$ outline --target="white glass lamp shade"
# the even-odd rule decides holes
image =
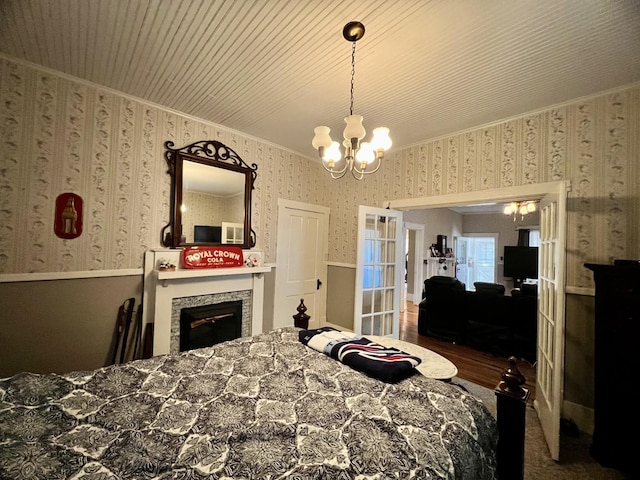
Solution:
[[[339,147],[339,142],[333,141],[325,151],[322,160],[327,164],[329,168],[333,168],[337,162],[341,160],[341,153]]]
[[[350,140],[354,138],[361,140],[366,135],[366,131],[362,124],[364,118],[360,115],[350,115],[344,118],[346,126],[343,132],[344,138]]]
[[[371,144],[367,142],[360,143],[360,147],[356,155],[356,159],[363,167],[373,162],[375,158],[375,154],[373,148],[372,150]]]
[[[389,136],[389,129],[385,127],[379,127],[373,130],[373,136],[371,144],[374,151],[384,151],[388,150],[391,146],[392,142]]]
[[[330,128],[326,126],[319,126],[314,129],[315,134],[312,143],[312,144],[315,149],[319,149],[320,147],[329,148],[332,142],[330,135]]]
[[[513,215],[519,212],[519,204],[516,202],[511,202],[505,206],[503,212],[507,215]]]
[[[527,210],[529,213],[537,211],[536,210],[536,206],[535,202],[532,202],[527,205]]]

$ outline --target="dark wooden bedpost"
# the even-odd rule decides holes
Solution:
[[[293,315],[294,321],[294,326],[300,328],[304,329],[308,329],[309,322],[310,316],[306,314],[307,308],[304,304],[304,299],[301,297],[299,306],[297,308],[298,314]]]
[[[512,356],[509,360],[510,367],[502,374],[502,380],[494,390],[496,395],[498,433],[499,437],[497,446],[498,478],[502,480],[522,480],[524,475],[525,421],[527,400],[529,396],[529,390],[522,387],[525,382],[525,378],[517,368],[517,358]]]

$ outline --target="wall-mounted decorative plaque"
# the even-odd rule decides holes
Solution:
[[[67,192],[59,195],[56,199],[56,203],[54,223],[54,231],[57,236],[64,239],[71,239],[79,237],[82,233],[83,221],[83,200],[79,195]]]

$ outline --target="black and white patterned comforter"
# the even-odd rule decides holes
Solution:
[[[490,480],[495,477],[497,432],[495,419],[480,401],[456,385],[415,375],[396,384],[384,384],[300,343],[296,328],[286,328],[205,348],[84,372],[61,375],[20,374],[0,381],[0,478],[5,479],[272,479],[378,479],[397,478]]]

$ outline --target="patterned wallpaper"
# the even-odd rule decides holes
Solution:
[[[225,215],[224,220],[230,222],[243,223],[245,218],[244,211],[244,204],[245,198],[244,194],[239,194],[227,198],[225,202]]]
[[[182,235],[186,237],[186,242],[194,242],[194,225],[220,225],[224,214],[224,200],[220,197],[186,190],[183,194],[183,199],[182,204],[186,206],[186,210],[182,214]]]
[[[141,268],[143,251],[159,246],[160,230],[168,221],[169,181],[163,156],[165,140],[173,140],[178,147],[203,139],[215,139],[230,146],[248,162],[259,165],[253,198],[252,224],[257,236],[256,249],[264,250],[266,262],[275,262],[277,198],[330,206],[329,261],[354,264],[357,233],[357,204],[381,206],[388,200],[464,192],[568,179],[572,184],[568,205],[568,285],[591,287],[592,275],[581,266],[584,261],[609,262],[616,258],[640,258],[640,84],[521,117],[432,140],[388,154],[380,171],[360,182],[351,177],[331,181],[318,163],[289,151],[224,128],[73,79],[0,57],[0,274]],[[74,240],[61,240],[53,234],[54,203],[56,196],[69,190],[84,198],[84,235]]]
[[[193,191],[185,191],[183,194],[183,204],[186,208],[182,215],[183,234],[186,238],[186,243],[194,242],[194,225],[212,225],[221,226],[223,222],[228,222],[244,224],[244,193],[228,197],[224,197]]]
[[[164,142],[171,139],[179,147],[202,139],[215,139],[231,147],[248,163],[257,163],[258,169],[252,205],[252,225],[257,237],[256,249],[266,251],[266,262],[275,262],[277,197],[314,204],[321,203],[324,193],[324,182],[319,164],[272,145],[264,143],[217,125],[210,124],[91,85],[0,57],[0,173],[0,273],[58,272],[142,268],[144,251],[160,247],[160,231],[169,219],[170,182],[164,155]],[[56,197],[62,192],[75,192],[84,199],[83,233],[78,239],[64,240],[54,235],[53,224]]]
[[[583,266],[584,261],[610,263],[616,258],[640,259],[640,85],[636,84],[611,92],[495,124],[428,141],[391,153],[380,171],[360,183],[348,178],[341,193],[330,197],[330,256],[333,260],[352,263],[355,247],[357,209],[345,209],[342,205],[362,204],[382,206],[390,199],[415,198],[562,180],[569,180],[572,188],[568,195],[567,250],[567,284],[576,287],[593,287],[592,273]]]

